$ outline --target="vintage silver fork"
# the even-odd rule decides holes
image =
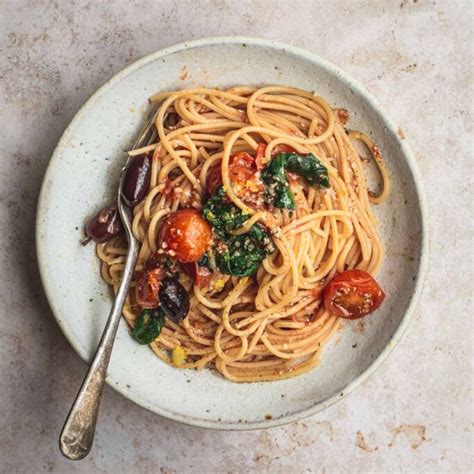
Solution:
[[[122,312],[137,260],[139,248],[138,242],[132,234],[132,211],[125,203],[122,197],[122,193],[125,177],[125,171],[132,157],[129,156],[121,172],[117,196],[117,205],[128,243],[128,251],[122,279],[102,335],[101,339],[90,367],[69,413],[60,436],[60,449],[64,456],[72,460],[79,460],[83,458],[89,453],[93,443],[97,418],[104,385],[111,354]],[[158,106],[150,112],[150,118],[140,133],[132,149],[137,149],[154,142],[157,136],[156,129],[153,125],[158,113]]]

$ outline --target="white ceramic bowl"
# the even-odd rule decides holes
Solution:
[[[333,105],[347,108],[350,112],[350,127],[367,132],[374,138],[386,160],[392,180],[392,191],[390,200],[375,208],[386,249],[386,257],[378,278],[388,297],[375,316],[366,320],[364,333],[356,330],[360,323],[347,323],[337,343],[331,342],[324,351],[320,366],[306,374],[292,379],[270,383],[234,384],[217,376],[208,370],[196,371],[175,369],[161,362],[149,349],[135,343],[124,320],[120,326],[109,369],[108,383],[126,397],[162,416],[193,425],[219,429],[244,429],[269,427],[297,420],[317,412],[342,399],[376,369],[397,344],[409,321],[420,292],[425,269],[427,250],[426,208],[418,171],[407,143],[398,136],[397,129],[377,100],[348,75],[319,57],[288,45],[260,39],[230,37],[200,40],[181,44],[149,55],[123,70],[96,92],[77,114],[63,135],[50,162],[42,187],[37,214],[37,248],[42,281],[53,312],[66,337],[83,359],[90,360],[96,348],[112,302],[112,293],[101,279],[93,245],[84,247],[80,244],[85,220],[108,202],[112,202],[118,181],[118,173],[125,160],[124,150],[130,147],[148,108],[147,98],[155,92],[202,85],[220,87],[241,84],[283,84],[316,91]],[[185,69],[189,72],[185,81],[179,77]]]

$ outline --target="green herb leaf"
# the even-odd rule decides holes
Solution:
[[[275,251],[275,247],[273,241],[268,233],[261,225],[257,223],[252,226],[247,234],[243,234],[251,237],[255,241],[259,243],[262,248],[264,252],[264,256],[269,255]]]
[[[209,268],[210,266],[209,257],[207,253],[205,253],[200,259],[197,263],[199,267],[205,267]]]
[[[265,198],[266,202],[276,208],[295,209],[296,207],[286,174],[286,170],[302,177],[311,187],[330,187],[327,169],[316,156],[311,153],[307,155],[301,155],[294,153],[279,153],[271,160],[267,166],[261,173],[262,180],[265,184]]]
[[[265,229],[259,224],[254,224],[247,233],[239,235],[233,235],[229,232],[242,226],[249,217],[229,201],[222,187],[206,203],[203,210],[203,215],[213,226],[214,234],[220,242],[213,250],[212,254],[214,255],[217,268],[221,273],[237,276],[251,276],[257,271],[259,265],[265,256],[271,253],[275,250],[272,239]],[[203,259],[198,264],[211,265],[210,259]]]
[[[292,153],[286,154],[286,170],[303,177],[308,184],[313,187],[322,187],[329,188],[330,185],[327,168],[322,164],[320,160],[311,153],[305,156]]]
[[[203,215],[212,225],[218,234],[226,233],[232,230],[239,228],[250,216],[244,215],[242,211],[228,200],[222,187],[220,187],[214,196],[207,200],[203,210]]]
[[[247,234],[232,236],[225,242],[227,248],[223,253],[216,252],[216,262],[219,269],[222,273],[243,277],[252,275],[256,272],[261,261],[266,255],[262,247]]]
[[[265,185],[265,201],[269,204],[276,208],[295,209],[296,207],[292,193],[289,187],[289,183],[285,173],[286,159],[286,154],[280,153],[273,158],[261,173],[261,178]]]
[[[140,314],[135,324],[133,331],[133,336],[137,342],[144,345],[150,343],[159,336],[164,325],[164,314],[160,307],[153,309],[144,309]]]

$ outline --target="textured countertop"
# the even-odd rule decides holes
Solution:
[[[298,472],[467,472],[473,470],[472,401],[473,305],[469,295],[473,292],[472,223],[472,52],[473,4],[469,0],[330,1],[94,1],[9,0],[0,3],[0,229],[0,341],[0,472],[143,473]],[[60,331],[49,309],[39,280],[34,247],[35,214],[38,192],[48,161],[61,134],[80,106],[100,85],[125,66],[148,53],[184,40],[217,35],[246,35],[280,40],[310,50],[332,61],[366,85],[383,102],[412,145],[424,180],[430,211],[430,267],[421,302],[404,339],[381,369],[345,400],[312,418],[280,428],[249,432],[218,432],[184,426],[155,416],[106,387],[94,449],[88,458],[74,464],[63,459],[57,447],[58,434],[86,369]]]

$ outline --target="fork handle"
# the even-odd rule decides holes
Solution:
[[[134,238],[129,243],[129,250],[122,279],[113,305],[92,363],[83,382],[69,413],[60,436],[60,449],[64,456],[72,460],[80,460],[88,454],[93,444],[96,423],[98,415],[102,393],[112,350],[123,308],[134,270],[138,254],[138,245]]]

